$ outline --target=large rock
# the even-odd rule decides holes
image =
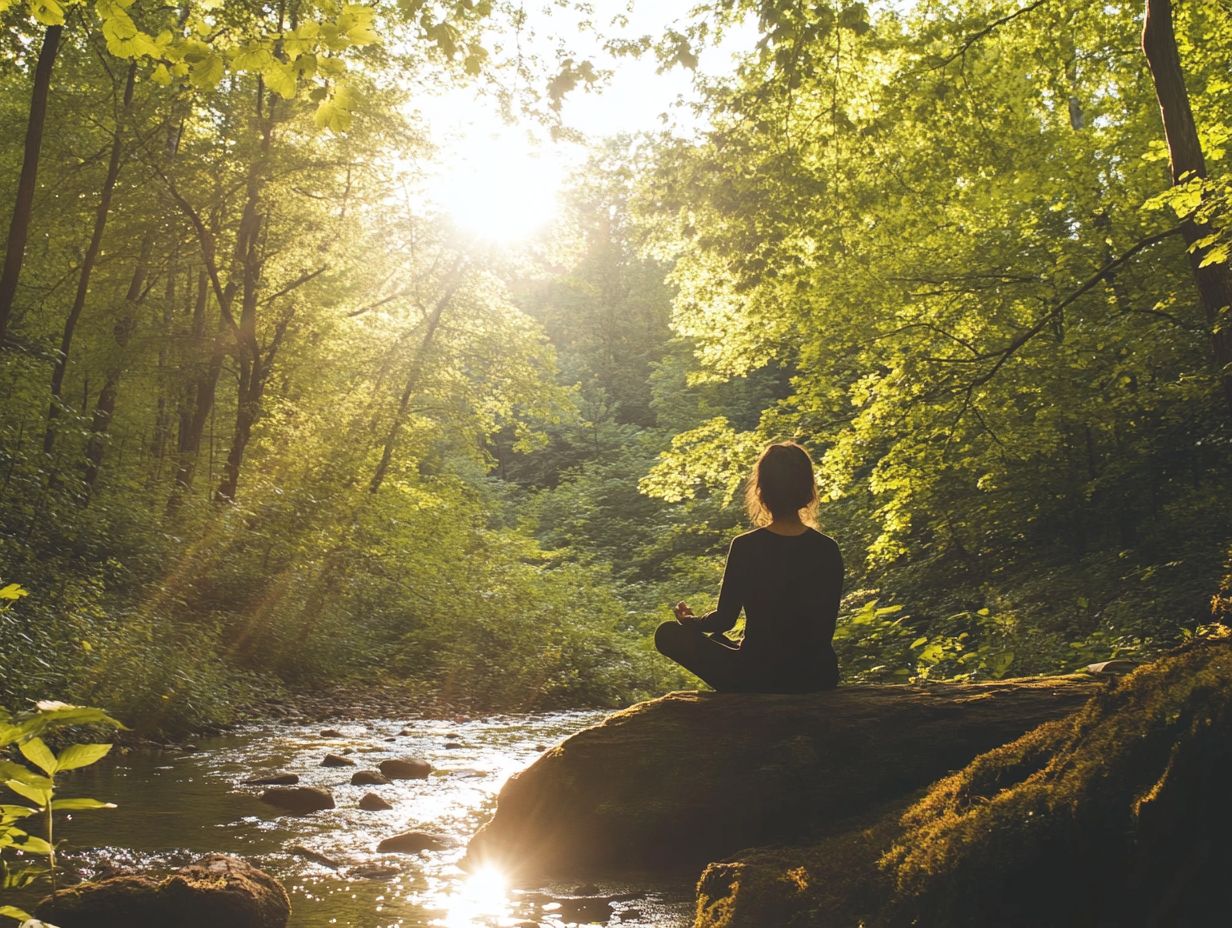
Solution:
[[[633,868],[697,866],[750,846],[812,840],[837,822],[906,796],[969,762],[975,755],[1013,739],[1042,722],[1071,712],[1102,686],[1086,677],[1053,677],[972,684],[853,686],[811,695],[676,693],[629,708],[578,734],[541,756],[531,767],[511,778],[500,792],[495,816],[471,840],[466,860],[473,865],[489,861],[524,875],[567,874],[600,867]]]
[[[335,802],[331,793],[326,789],[315,787],[296,787],[292,788],[271,788],[262,792],[260,799],[266,803],[296,814],[303,814],[335,808]]]
[[[430,775],[432,768],[430,763],[419,759],[410,758],[390,759],[378,763],[379,771],[391,780],[408,779],[425,779]]]
[[[255,776],[244,781],[245,784],[251,785],[286,786],[298,784],[300,779],[297,774],[288,772],[274,772],[276,773],[264,774]]]
[[[389,802],[379,795],[372,792],[368,792],[358,801],[358,806],[361,810],[368,811],[385,811],[394,809],[393,804]]]
[[[909,926],[1098,928],[1223,928],[1232,912],[1232,855],[1228,839],[1232,826],[1232,651],[1226,640],[1192,646],[1147,665],[1103,691],[1080,710],[977,757],[962,770],[935,783],[912,802],[899,802],[862,821],[841,823],[830,836],[811,846],[751,850],[707,867],[699,883],[695,928],[759,928],[763,926],[905,928]]]
[[[377,850],[382,853],[418,853],[425,850],[438,851],[450,846],[451,840],[446,836],[417,831],[410,831],[383,839],[378,845]]]
[[[140,876],[122,876],[61,890],[43,900],[34,912],[39,919],[62,928],[235,928],[284,928],[289,918],[290,904],[284,888],[273,877],[239,859],[223,855],[211,855],[162,879]]]

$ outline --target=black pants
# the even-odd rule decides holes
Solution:
[[[672,620],[659,625],[655,635],[655,645],[659,651],[693,673],[719,692],[810,692],[833,688],[837,682],[837,670],[811,669],[799,672],[764,666],[752,660],[738,648],[722,643],[728,639],[708,635],[693,625],[683,625]]]

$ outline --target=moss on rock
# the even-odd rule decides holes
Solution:
[[[743,928],[760,924],[796,928],[996,925],[1000,928],[1120,926],[1223,926],[1232,910],[1232,736],[1232,646],[1226,640],[1198,644],[1154,662],[1111,684],[1073,716],[1044,724],[1016,740],[977,757],[962,770],[935,783],[904,811],[885,808],[809,847],[750,851],[706,869],[698,888],[697,928]]]
[[[290,914],[290,901],[282,885],[270,875],[237,858],[224,855],[211,855],[162,879],[138,875],[114,877],[61,890],[41,901],[36,912],[37,918],[64,928],[285,928]]]
[[[1045,724],[1014,742],[979,757],[964,770],[939,782],[903,818],[904,829],[882,863],[894,873],[899,896],[886,920],[891,923],[1036,925],[1225,924],[1232,896],[1227,875],[1232,859],[1232,649],[1226,641],[1200,644],[1146,666],[1111,687],[1070,718]]]

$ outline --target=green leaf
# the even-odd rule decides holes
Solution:
[[[30,12],[39,23],[47,26],[64,24],[64,9],[56,0],[30,0]]]
[[[17,600],[29,595],[29,591],[26,590],[17,583],[10,583],[0,588],[0,600]]]
[[[51,781],[46,777],[32,771],[20,764],[10,761],[0,761],[0,782],[6,782],[12,780],[24,783],[28,785],[42,787],[51,787]]]
[[[14,804],[0,804],[0,820],[11,822],[34,814],[39,810],[25,806]]]
[[[24,922],[32,919],[31,915],[23,910],[14,906],[8,905],[0,905],[0,916],[9,918]]]
[[[69,746],[62,751],[57,762],[59,771],[73,770],[93,764],[103,757],[112,749],[113,745],[101,743],[75,744]]]
[[[296,70],[291,66],[275,60],[266,66],[262,72],[267,87],[273,92],[285,99],[292,99],[296,92]]]
[[[221,79],[224,73],[224,63],[221,57],[215,54],[211,54],[192,64],[189,77],[192,84],[199,89],[206,90],[213,89]]]
[[[33,802],[41,808],[46,808],[53,793],[51,787],[37,787],[15,780],[7,780],[4,785],[13,792]]]
[[[35,704],[39,712],[30,719],[32,732],[37,733],[46,730],[74,725],[83,725],[100,724],[119,729],[125,729],[124,725],[101,709],[74,705],[51,701],[41,701]]]
[[[44,855],[48,855],[52,853],[52,846],[44,839],[40,837],[28,834],[23,844],[17,846],[20,850],[30,853]]]
[[[263,71],[269,66],[273,59],[270,49],[261,43],[250,43],[237,50],[232,59],[232,67],[237,71]]]
[[[19,751],[26,759],[49,775],[54,774],[58,768],[57,758],[41,738],[35,737],[18,745]]]
[[[106,802],[84,797],[82,798],[70,798],[54,799],[51,804],[51,810],[56,811],[70,811],[104,809],[112,809],[118,807],[113,803]]]

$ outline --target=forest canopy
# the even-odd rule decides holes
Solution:
[[[0,0],[0,226],[7,234],[0,300],[0,706],[49,697],[102,705],[127,723],[170,732],[223,723],[270,693],[376,679],[407,685],[424,700],[476,709],[618,704],[689,682],[654,654],[649,637],[675,600],[713,601],[728,540],[746,526],[736,500],[747,470],[765,442],[794,437],[818,461],[822,529],[839,540],[848,568],[837,642],[845,679],[985,678],[1069,670],[1095,660],[1155,653],[1207,624],[1232,542],[1232,339],[1231,6],[1213,3],[970,0],[834,4],[719,0],[683,8],[673,27],[631,41],[605,29],[623,10],[492,2],[192,2]],[[565,181],[554,221],[518,242],[495,243],[469,233],[432,197],[442,159],[426,96],[471,87],[509,120],[587,154]],[[641,56],[694,76],[690,127],[581,139],[564,102],[602,89],[610,74],[554,28],[563,9],[583,17],[616,62]],[[699,65],[741,33],[753,36],[725,70]]]

